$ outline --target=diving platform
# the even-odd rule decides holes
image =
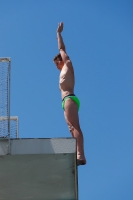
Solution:
[[[31,138],[29,139],[25,138],[5,139],[0,138],[0,200],[78,200],[78,180],[77,176],[76,155],[76,139],[72,138],[45,138],[36,139]]]

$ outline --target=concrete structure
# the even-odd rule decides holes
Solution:
[[[76,163],[76,140],[73,138],[56,138],[54,139],[0,139],[0,200],[77,200],[78,198],[77,168]]]

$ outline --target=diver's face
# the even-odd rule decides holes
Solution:
[[[58,59],[54,61],[55,64],[58,69],[61,70],[64,64],[63,61],[61,61]]]

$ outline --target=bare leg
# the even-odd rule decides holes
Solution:
[[[84,153],[84,147],[83,136],[80,126],[79,122],[78,109],[77,105],[74,101],[69,98],[65,103],[65,109],[64,113],[65,119],[68,125],[68,127],[73,137],[77,139],[77,160],[80,160],[84,162],[85,165],[86,163],[86,161]]]

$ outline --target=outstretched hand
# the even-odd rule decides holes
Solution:
[[[57,32],[61,33],[63,30],[63,22],[60,22],[58,25]]]

